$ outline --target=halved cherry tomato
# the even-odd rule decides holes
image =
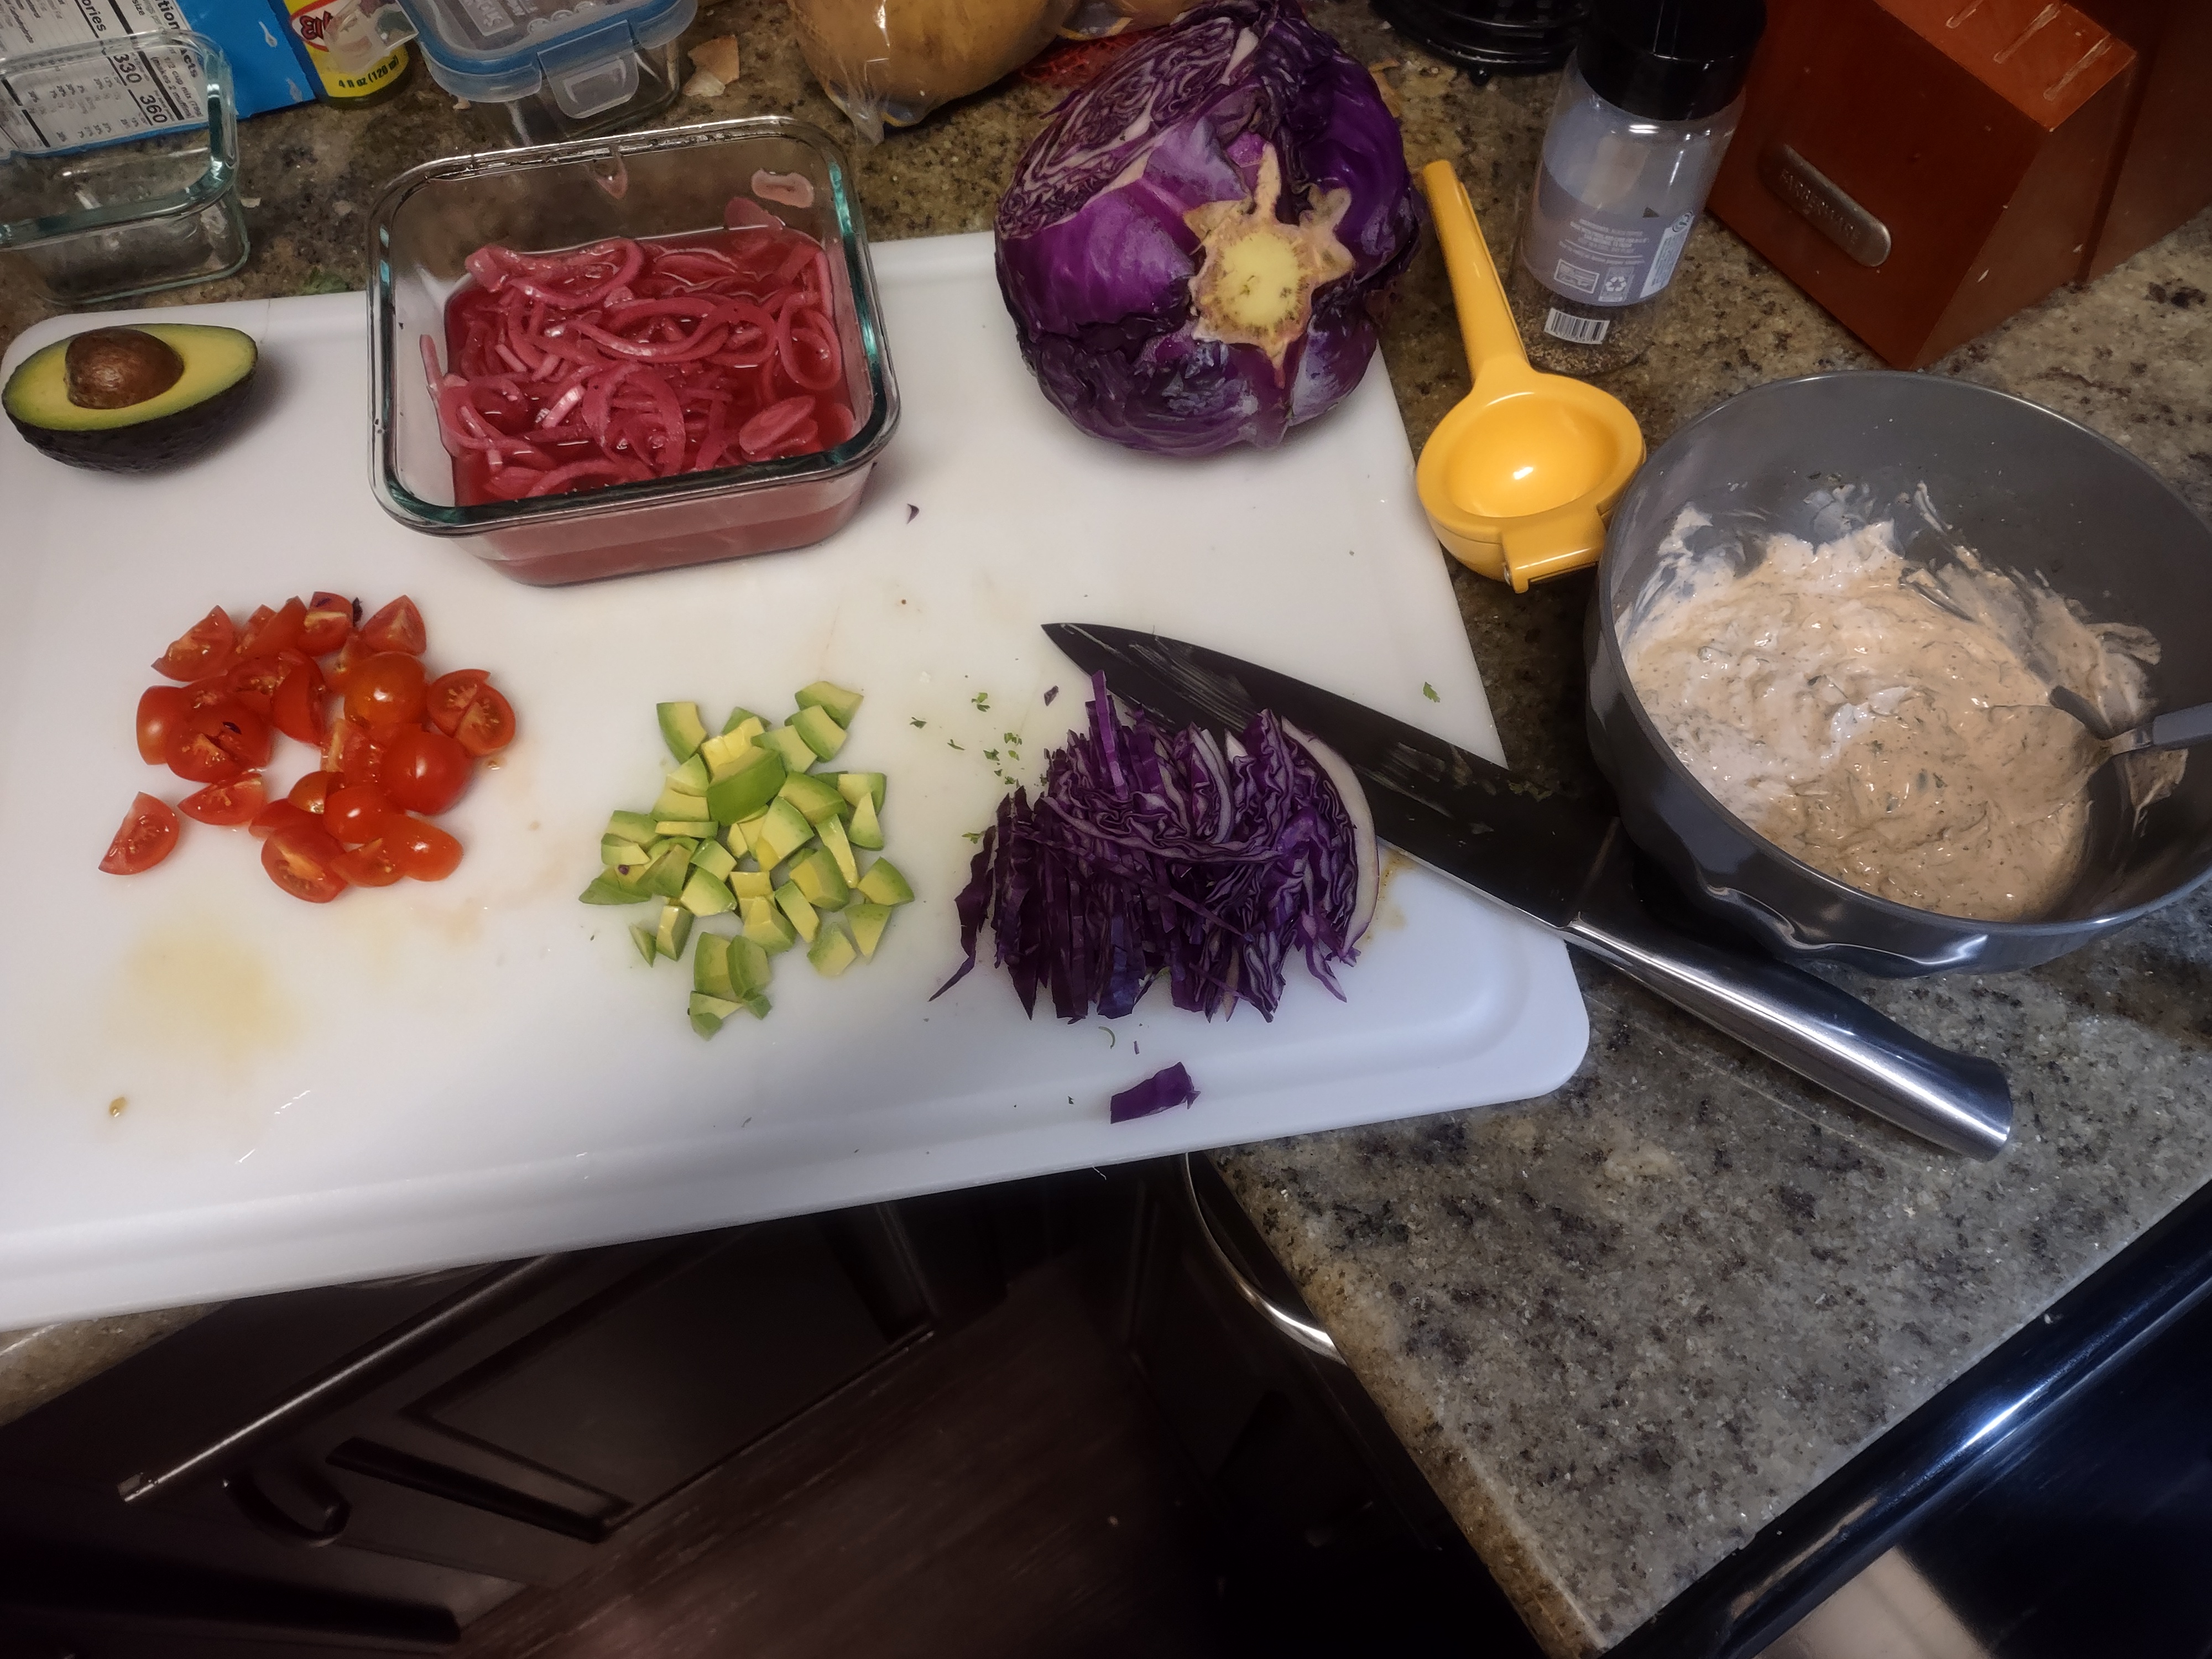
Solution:
[[[272,612],[264,606],[240,636],[237,649],[241,659],[264,655],[272,656],[283,650],[299,648],[306,617],[306,605],[295,596]]]
[[[404,876],[418,881],[437,881],[447,878],[459,864],[463,849],[458,840],[441,828],[396,812],[385,824],[381,839],[386,852]]]
[[[327,771],[318,771],[306,774],[297,781],[289,792],[285,799],[306,812],[319,815],[324,813],[330,793],[343,786],[344,781],[341,774]]]
[[[357,632],[345,639],[334,662],[325,672],[325,683],[331,690],[343,692],[355,669],[377,653],[364,641]]]
[[[331,863],[331,870],[351,884],[367,887],[382,887],[396,884],[403,874],[380,837],[340,854]]]
[[[419,658],[399,652],[380,652],[364,659],[349,674],[344,689],[347,715],[370,726],[384,723],[416,724],[422,716],[426,691],[425,678]]]
[[[396,806],[431,816],[448,810],[465,790],[473,769],[470,755],[454,738],[438,732],[410,727],[384,749],[383,787]]]
[[[386,823],[398,815],[390,797],[381,789],[370,785],[346,784],[327,794],[322,815],[324,825],[343,847],[357,847],[382,835]]]
[[[426,647],[426,633],[422,616],[411,599],[403,595],[380,610],[360,628],[361,636],[372,649],[380,652],[394,652],[420,655]]]
[[[292,896],[309,902],[326,902],[341,894],[349,884],[332,866],[344,854],[336,841],[319,825],[311,822],[304,826],[294,825],[278,830],[264,842],[260,861],[275,883]]]
[[[179,801],[178,809],[186,816],[206,823],[225,826],[246,825],[254,819],[267,804],[265,784],[261,775],[252,772],[228,782],[210,784]]]
[[[270,716],[277,729],[297,740],[319,746],[327,736],[327,702],[321,671],[312,658],[295,651],[288,651],[278,657],[283,673],[271,700]]]
[[[137,709],[137,743],[143,759],[149,764],[165,764],[167,742],[170,732],[181,726],[190,707],[185,689],[172,685],[155,685],[143,693]]]
[[[227,672],[235,660],[236,629],[231,617],[218,605],[172,643],[162,657],[153,665],[157,672],[173,680],[185,681]]]
[[[465,710],[453,736],[471,756],[482,757],[501,750],[514,740],[516,732],[515,716],[509,702],[497,690],[487,684],[480,687]]]
[[[351,635],[359,611],[358,601],[325,591],[317,591],[308,602],[298,648],[309,655],[319,657],[338,650]]]
[[[105,872],[128,875],[140,872],[163,860],[174,847],[180,830],[180,823],[173,809],[157,798],[143,793],[137,793],[99,866]]]
[[[273,698],[283,678],[283,665],[274,654],[243,657],[225,678],[229,693],[246,707],[265,717],[270,714]]]
[[[289,799],[270,802],[249,822],[250,833],[257,839],[265,840],[293,828],[319,827],[319,819]]]
[[[343,718],[333,722],[324,750],[323,769],[340,774],[348,783],[380,785],[384,757],[382,750],[374,741],[368,728],[356,720]]]
[[[234,700],[228,672],[194,679],[182,688],[188,710],[195,710]]]
[[[272,744],[267,722],[234,700],[226,699],[189,711],[183,724],[167,736],[164,757],[173,771],[191,781],[204,783],[225,782],[267,763]]]
[[[462,669],[442,675],[428,685],[426,693],[426,716],[439,731],[449,736],[454,732],[470,704],[475,698],[478,689],[489,678],[488,670]]]

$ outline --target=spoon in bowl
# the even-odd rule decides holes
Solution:
[[[2087,699],[2068,687],[2057,686],[2048,694],[2051,704],[2075,718],[2105,745],[2106,760],[2129,753],[2185,748],[2212,739],[2212,704],[2202,704],[2160,714],[2149,720],[2116,733],[2110,732],[2101,714]]]
[[[1634,416],[1613,397],[1577,379],[1538,372],[1530,364],[1465,189],[1447,161],[1425,167],[1420,174],[1445,258],[1474,385],[1469,395],[1445,416],[1423,448],[1416,470],[1417,493],[1439,539],[1453,556],[1479,572],[1525,592],[1532,581],[1595,563],[1605,539],[1604,520],[1645,455],[1642,434]]]

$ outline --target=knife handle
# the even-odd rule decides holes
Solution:
[[[2013,1106],[2007,1077],[1996,1064],[1931,1044],[1827,981],[1759,953],[1711,944],[1666,925],[1649,913],[1634,890],[1617,839],[1565,933],[1567,941],[1596,956],[1686,1011],[1818,1085],[1928,1141],[1979,1161],[2002,1152],[2012,1130]]]

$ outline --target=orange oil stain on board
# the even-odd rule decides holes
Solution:
[[[110,1006],[108,1024],[118,1048],[154,1051],[185,1061],[241,1067],[288,1042],[302,1012],[297,1000],[274,974],[266,950],[229,931],[219,919],[197,918],[150,927],[129,945],[116,980],[119,994]]]

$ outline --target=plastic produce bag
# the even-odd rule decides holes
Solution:
[[[791,11],[800,49],[819,82],[869,143],[879,141],[884,127],[913,125],[945,101],[980,90],[1020,66],[1054,40],[1079,0],[791,0]]]
[[[1206,0],[1079,0],[1060,31],[1068,39],[1088,40],[1114,36],[1132,29],[1150,29],[1170,23]]]

